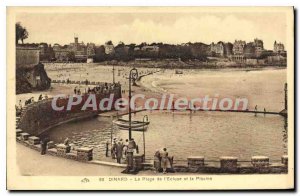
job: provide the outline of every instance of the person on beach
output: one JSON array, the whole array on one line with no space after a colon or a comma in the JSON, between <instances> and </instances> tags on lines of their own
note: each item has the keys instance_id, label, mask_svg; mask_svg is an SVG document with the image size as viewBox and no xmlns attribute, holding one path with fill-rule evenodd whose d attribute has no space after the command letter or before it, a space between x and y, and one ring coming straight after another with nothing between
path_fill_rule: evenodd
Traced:
<instances>
[{"instance_id":1,"label":"person on beach","mask_svg":"<svg viewBox=\"0 0 300 196\"><path fill-rule=\"evenodd\" d=\"M257 112L256 114L257 108L257 104L255 107L255 116L257 116Z\"/></svg>"},{"instance_id":2,"label":"person on beach","mask_svg":"<svg viewBox=\"0 0 300 196\"><path fill-rule=\"evenodd\" d=\"M117 145L116 146L116 151L117 163L121 164L121 159L123 155L123 144L119 141Z\"/></svg>"},{"instance_id":3,"label":"person on beach","mask_svg":"<svg viewBox=\"0 0 300 196\"><path fill-rule=\"evenodd\" d=\"M154 167L155 171L153 172L158 173L161 167L161 160L160 151L157 149L154 155Z\"/></svg>"},{"instance_id":4,"label":"person on beach","mask_svg":"<svg viewBox=\"0 0 300 196\"><path fill-rule=\"evenodd\" d=\"M166 174L167 173L166 169L167 171L167 165L169 160L168 159L168 153L166 147L165 149L164 147L162 152L160 152L161 160L161 162L163 170L163 174Z\"/></svg>"},{"instance_id":5,"label":"person on beach","mask_svg":"<svg viewBox=\"0 0 300 196\"><path fill-rule=\"evenodd\" d=\"M38 100L39 101L41 101L43 99L42 94L40 94Z\"/></svg>"}]
</instances>

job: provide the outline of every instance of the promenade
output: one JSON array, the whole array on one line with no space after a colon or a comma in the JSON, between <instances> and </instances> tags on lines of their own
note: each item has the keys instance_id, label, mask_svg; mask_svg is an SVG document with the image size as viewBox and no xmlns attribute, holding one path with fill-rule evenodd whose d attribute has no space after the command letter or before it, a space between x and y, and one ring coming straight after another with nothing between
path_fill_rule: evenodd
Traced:
<instances>
[{"instance_id":1,"label":"promenade","mask_svg":"<svg viewBox=\"0 0 300 196\"><path fill-rule=\"evenodd\" d=\"M68 159L53 156L45 155L40 155L40 153L24 146L22 144L16 143L17 159L18 168L21 175L28 176L122 176L128 176L128 174L121 173L125 168L121 168L101 165L89 164ZM160 176L165 175L161 173L155 173L152 171L148 170L146 171L141 171L135 175L143 176L147 176L151 175ZM169 173L166 175L176 175L176 173ZM189 173L180 173L180 175L185 175Z\"/></svg>"},{"instance_id":2,"label":"promenade","mask_svg":"<svg viewBox=\"0 0 300 196\"><path fill-rule=\"evenodd\" d=\"M16 144L17 156L17 162L21 175L32 176L102 176L125 175L121 173L124 169L123 168L119 168L107 166L88 164L58 157L46 155L40 155L40 153L36 151L26 147L18 143ZM153 172L147 171L151 174Z\"/></svg>"}]
</instances>

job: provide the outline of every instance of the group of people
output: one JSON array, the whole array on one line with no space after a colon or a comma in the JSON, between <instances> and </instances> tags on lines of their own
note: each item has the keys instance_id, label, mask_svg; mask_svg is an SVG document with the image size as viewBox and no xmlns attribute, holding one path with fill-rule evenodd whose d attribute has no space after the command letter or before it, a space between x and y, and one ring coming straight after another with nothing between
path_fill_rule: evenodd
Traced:
<instances>
[{"instance_id":1,"label":"group of people","mask_svg":"<svg viewBox=\"0 0 300 196\"><path fill-rule=\"evenodd\" d=\"M17 114L20 114L23 108L22 100L19 100L19 101L18 105L15 105L16 110ZM25 100L24 104L25 106L30 104L33 103L34 103L34 97L30 97L29 99ZM46 94L45 93L44 98L42 94L40 94L38 98L38 101L41 101L45 99L48 99L48 95Z\"/></svg>"},{"instance_id":2,"label":"group of people","mask_svg":"<svg viewBox=\"0 0 300 196\"><path fill-rule=\"evenodd\" d=\"M74 89L74 94L77 95L81 95L81 91L78 87L77 89L77 85Z\"/></svg>"},{"instance_id":3,"label":"group of people","mask_svg":"<svg viewBox=\"0 0 300 196\"><path fill-rule=\"evenodd\" d=\"M138 147L136 143L132 137L130 140L126 139L124 143L123 140L124 139L120 139L114 138L112 142L111 153L111 155L112 159L116 159L117 161L117 163L121 164L121 160L123 159L127 159L127 156L128 152L136 153L140 153L138 151Z\"/></svg>"},{"instance_id":4,"label":"group of people","mask_svg":"<svg viewBox=\"0 0 300 196\"><path fill-rule=\"evenodd\" d=\"M256 104L254 109L255 111L256 112L258 111L258 106ZM266 112L266 108L264 108L264 115L265 117L267 110ZM257 116L257 113L256 114L255 112L255 116Z\"/></svg>"},{"instance_id":5,"label":"group of people","mask_svg":"<svg viewBox=\"0 0 300 196\"><path fill-rule=\"evenodd\" d=\"M163 150L156 150L155 154L154 155L154 165L155 173L162 171L164 175L165 173L166 175L168 169L172 170L173 166L173 157L169 157L169 156L168 152L166 148L161 149Z\"/></svg>"},{"instance_id":6,"label":"group of people","mask_svg":"<svg viewBox=\"0 0 300 196\"><path fill-rule=\"evenodd\" d=\"M39 101L43 100L44 99L48 99L48 95L46 94L45 93L44 98L42 94L40 94L38 100Z\"/></svg>"},{"instance_id":7,"label":"group of people","mask_svg":"<svg viewBox=\"0 0 300 196\"><path fill-rule=\"evenodd\" d=\"M97 94L109 92L109 91L114 89L115 87L120 86L120 85L119 81L118 83L112 84L105 83L102 85L98 85L92 88L88 87L87 89L85 88L84 90L86 91L83 93L93 94ZM74 94L79 95L81 95L81 89L76 86L74 89Z\"/></svg>"}]
</instances>

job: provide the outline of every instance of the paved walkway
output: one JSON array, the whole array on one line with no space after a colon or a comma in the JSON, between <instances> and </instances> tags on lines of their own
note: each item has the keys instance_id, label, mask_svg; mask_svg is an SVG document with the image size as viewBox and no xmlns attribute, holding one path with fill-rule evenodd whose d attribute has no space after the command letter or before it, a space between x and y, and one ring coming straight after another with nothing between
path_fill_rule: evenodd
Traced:
<instances>
[{"instance_id":1,"label":"paved walkway","mask_svg":"<svg viewBox=\"0 0 300 196\"><path fill-rule=\"evenodd\" d=\"M21 175L34 176L107 176L128 175L120 173L125 169L113 167L98 165L84 163L62 158L48 155L40 155L40 153L36 151L26 147L18 143L16 147L17 153L17 163L19 167ZM137 175L154 175L154 173L150 171L142 171Z\"/></svg>"}]
</instances>

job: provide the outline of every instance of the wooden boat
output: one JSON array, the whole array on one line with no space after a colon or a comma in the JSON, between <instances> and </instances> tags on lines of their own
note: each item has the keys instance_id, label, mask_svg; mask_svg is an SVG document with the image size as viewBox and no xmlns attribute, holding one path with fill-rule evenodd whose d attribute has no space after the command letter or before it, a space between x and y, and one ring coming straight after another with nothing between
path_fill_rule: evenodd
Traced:
<instances>
[{"instance_id":1,"label":"wooden boat","mask_svg":"<svg viewBox=\"0 0 300 196\"><path fill-rule=\"evenodd\" d=\"M135 121L131 121L131 130L136 131L143 131L145 127L145 131L150 123L150 122ZM129 128L129 121L127 120L121 119L119 119L112 122L119 127L121 129L123 129L128 130Z\"/></svg>"},{"instance_id":2,"label":"wooden boat","mask_svg":"<svg viewBox=\"0 0 300 196\"><path fill-rule=\"evenodd\" d=\"M142 131L140 132L144 131L144 128L146 132L148 127L149 126L143 126L145 127L131 128L132 131ZM119 127L120 130L129 130L129 128L125 128Z\"/></svg>"}]
</instances>

